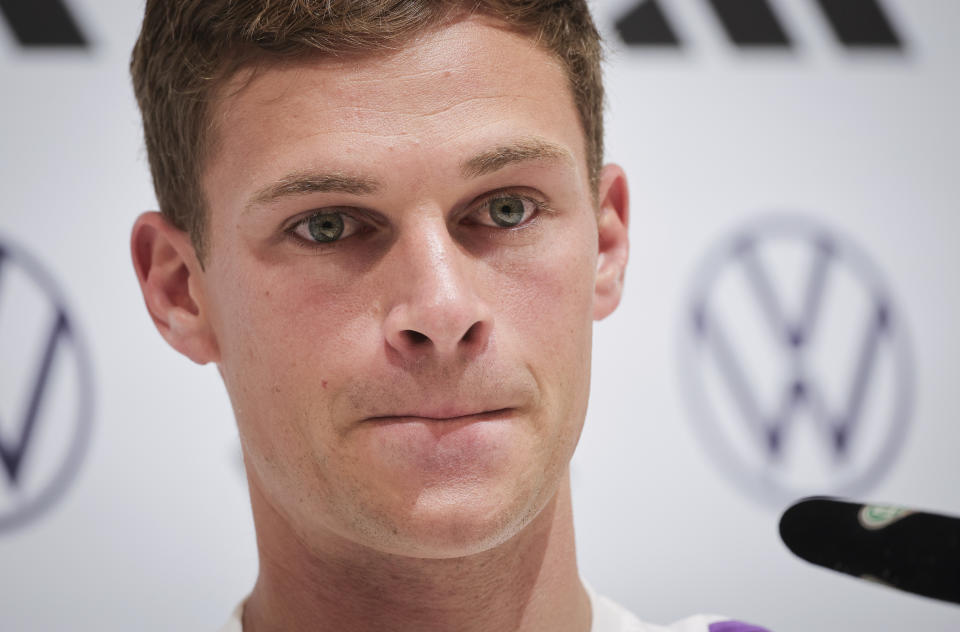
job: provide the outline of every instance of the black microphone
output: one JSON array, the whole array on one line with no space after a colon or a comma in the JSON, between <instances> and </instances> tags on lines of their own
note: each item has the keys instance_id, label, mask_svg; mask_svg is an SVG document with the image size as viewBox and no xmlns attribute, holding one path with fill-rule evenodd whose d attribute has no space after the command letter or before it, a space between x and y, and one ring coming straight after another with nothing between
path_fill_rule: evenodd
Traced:
<instances>
[{"instance_id":1,"label":"black microphone","mask_svg":"<svg viewBox=\"0 0 960 632\"><path fill-rule=\"evenodd\" d=\"M892 506L866 505L823 497L804 499L790 507L781 517L779 527L782 540L794 554L811 563L927 597L960 604L960 518L952 517Z\"/></svg>"}]
</instances>

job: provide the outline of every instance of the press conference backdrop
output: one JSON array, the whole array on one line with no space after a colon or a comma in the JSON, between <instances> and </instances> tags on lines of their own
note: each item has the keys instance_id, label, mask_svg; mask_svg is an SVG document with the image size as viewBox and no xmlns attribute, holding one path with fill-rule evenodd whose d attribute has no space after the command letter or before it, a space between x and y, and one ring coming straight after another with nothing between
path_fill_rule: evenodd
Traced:
<instances>
[{"instance_id":1,"label":"press conference backdrop","mask_svg":"<svg viewBox=\"0 0 960 632\"><path fill-rule=\"evenodd\" d=\"M609 44L608 158L625 166L632 186L631 257L624 300L616 314L596 327L591 407L572 471L580 564L586 580L649 620L665 623L694 612L719 612L762 623L774 630L960 630L960 609L818 570L792 558L777 539L777 515L793 498L816 493L840 494L960 514L960 399L958 395L960 180L960 3L947 0L611 0L594 5ZM0 2L0 619L1 630L213 630L251 587L256 573L255 543L233 418L215 368L193 366L162 343L143 307L128 257L128 233L138 212L156 207L126 66L142 12L142 2L93 0Z\"/></svg>"}]
</instances>

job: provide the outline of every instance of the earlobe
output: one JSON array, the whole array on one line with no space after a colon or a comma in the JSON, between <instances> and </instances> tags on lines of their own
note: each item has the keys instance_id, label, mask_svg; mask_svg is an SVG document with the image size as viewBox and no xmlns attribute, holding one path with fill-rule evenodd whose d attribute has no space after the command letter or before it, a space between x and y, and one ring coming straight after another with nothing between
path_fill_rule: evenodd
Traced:
<instances>
[{"instance_id":1,"label":"earlobe","mask_svg":"<svg viewBox=\"0 0 960 632\"><path fill-rule=\"evenodd\" d=\"M605 166L601 173L598 192L599 205L598 226L598 253L594 297L594 320L601 320L614 311L620 301L629 251L628 227L629 223L629 199L625 173L619 166L611 164Z\"/></svg>"},{"instance_id":2,"label":"earlobe","mask_svg":"<svg viewBox=\"0 0 960 632\"><path fill-rule=\"evenodd\" d=\"M138 218L133 228L131 238L131 252L134 266L148 311L159 332L171 346L198 364L218 361L218 347L205 311L198 286L201 269L188 235L175 227L159 212L146 212Z\"/></svg>"}]
</instances>

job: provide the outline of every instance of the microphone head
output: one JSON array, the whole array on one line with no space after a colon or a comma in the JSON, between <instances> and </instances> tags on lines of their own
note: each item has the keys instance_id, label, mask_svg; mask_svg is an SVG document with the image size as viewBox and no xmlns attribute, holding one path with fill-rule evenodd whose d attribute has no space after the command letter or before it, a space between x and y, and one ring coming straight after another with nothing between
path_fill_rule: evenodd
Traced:
<instances>
[{"instance_id":1,"label":"microphone head","mask_svg":"<svg viewBox=\"0 0 960 632\"><path fill-rule=\"evenodd\" d=\"M804 499L793 505L782 515L779 526L781 539L794 554L811 563L902 590L937 599L960 603L960 519L893 506L866 505L823 497Z\"/></svg>"}]
</instances>

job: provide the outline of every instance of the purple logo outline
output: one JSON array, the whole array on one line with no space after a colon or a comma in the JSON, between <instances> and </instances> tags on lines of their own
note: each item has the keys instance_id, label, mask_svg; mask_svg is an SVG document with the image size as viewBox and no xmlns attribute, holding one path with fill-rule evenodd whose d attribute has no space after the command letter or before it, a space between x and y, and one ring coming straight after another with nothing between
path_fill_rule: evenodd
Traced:
<instances>
[{"instance_id":1,"label":"purple logo outline","mask_svg":"<svg viewBox=\"0 0 960 632\"><path fill-rule=\"evenodd\" d=\"M737 485L762 501L778 505L809 494L826 493L857 495L872 487L889 470L903 442L909 423L913 400L914 378L905 322L896 309L886 281L872 261L848 239L808 217L796 215L770 215L751 220L718 244L699 265L685 310L682 332L681 376L691 417L708 452ZM896 389L888 418L889 433L867 467L849 481L824 488L797 489L786 486L775 478L800 411L806 412L814 422L823 448L835 463L844 463L862 433L871 431L863 427L865 400L876 370L877 356L884 345L891 345L895 357ZM826 286L836 266L846 267L871 297L872 305L857 342L852 380L844 386L846 396L839 409L831 410L817 376L806 365L807 344L819 327L829 327L821 319ZM714 315L714 292L720 276L732 266L740 268L767 332L777 342L791 369L791 376L781 385L777 406L762 406L744 367L742 355L728 335L730 324ZM774 239L800 240L812 253L798 313L788 315L769 270L757 255L758 247ZM755 452L766 455L766 468L748 468L720 424L708 397L704 374L706 363L712 361L742 426L753 439Z\"/></svg>"}]
</instances>

